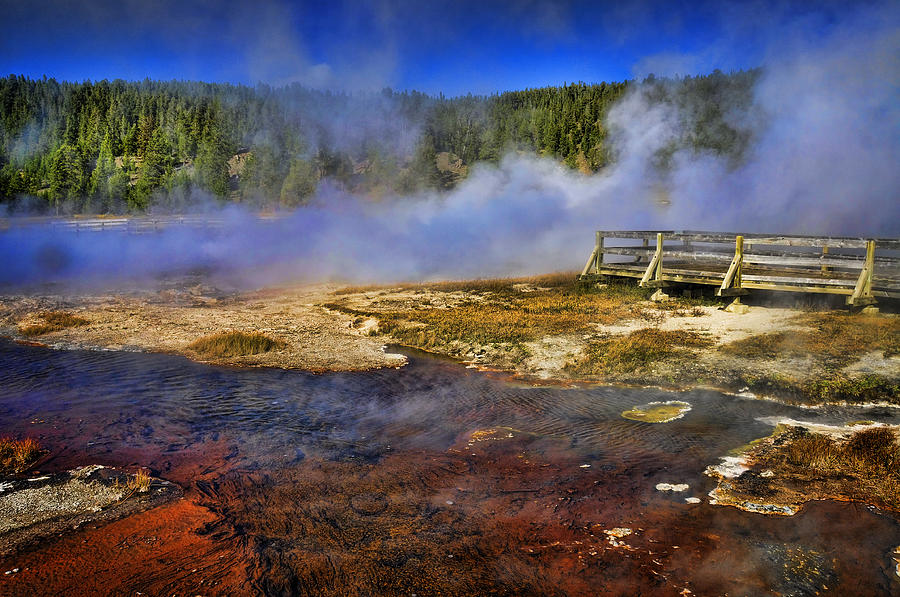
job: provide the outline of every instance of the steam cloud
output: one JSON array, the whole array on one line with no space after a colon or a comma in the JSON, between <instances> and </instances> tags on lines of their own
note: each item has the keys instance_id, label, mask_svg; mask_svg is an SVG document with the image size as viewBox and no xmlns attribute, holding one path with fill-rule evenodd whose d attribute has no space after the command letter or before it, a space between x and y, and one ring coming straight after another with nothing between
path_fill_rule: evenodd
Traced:
<instances>
[{"instance_id":1,"label":"steam cloud","mask_svg":"<svg viewBox=\"0 0 900 597\"><path fill-rule=\"evenodd\" d=\"M428 194L371 203L323 186L312 204L279 221L263 223L236 207L225 208L226 230L209 233L175 228L144 237L108 233L75 235L38 227L0 233L0 250L7 261L0 269L0 283L145 277L173 270L207 266L232 272L245 284L254 285L289 279L399 280L511 275L579 268L590 250L593 229L636 228L695 229L897 237L900 181L900 12L889 3L865 5L831 28L824 37L789 36L799 40L771 44L751 110L729 115L736 127L755 131L755 141L746 160L736 167L717 157L685 150L673 155L673 168L661 176L654 164L653 155L679 137L686 120L675 105L647 103L639 84L610 112L608 125L617 158L615 165L592 177L580 176L549 160L510 154L496 167L481 165L456 189L447 195Z\"/></svg>"}]
</instances>

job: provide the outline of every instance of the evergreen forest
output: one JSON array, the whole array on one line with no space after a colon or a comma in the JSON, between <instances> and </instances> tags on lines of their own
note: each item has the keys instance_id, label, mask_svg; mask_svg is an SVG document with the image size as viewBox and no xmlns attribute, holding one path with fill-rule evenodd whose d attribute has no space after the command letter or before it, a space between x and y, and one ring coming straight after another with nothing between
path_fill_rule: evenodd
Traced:
<instances>
[{"instance_id":1,"label":"evergreen forest","mask_svg":"<svg viewBox=\"0 0 900 597\"><path fill-rule=\"evenodd\" d=\"M616 160L606 118L612 106L636 85L649 102L667 102L677 107L684 120L682 137L659 154L658 166L665 169L667 155L680 148L717 153L739 163L752 140L752 132L734 125L730 114L749 109L759 70L726 74L716 71L706 76L595 84L577 83L482 96L447 97L387 89L370 93L344 93L308 89L296 84L280 88L180 81L113 81L59 82L49 77L38 80L13 75L0 79L0 205L27 202L31 209L46 213L133 213L156 209L176 211L186 208L199 191L220 201L244 202L256 209L292 208L308 202L322 182L365 196L405 195L429 189L446 190L458 185L475 162L498 162L507 152L522 152L550 157L586 174L597 172Z\"/></svg>"}]
</instances>

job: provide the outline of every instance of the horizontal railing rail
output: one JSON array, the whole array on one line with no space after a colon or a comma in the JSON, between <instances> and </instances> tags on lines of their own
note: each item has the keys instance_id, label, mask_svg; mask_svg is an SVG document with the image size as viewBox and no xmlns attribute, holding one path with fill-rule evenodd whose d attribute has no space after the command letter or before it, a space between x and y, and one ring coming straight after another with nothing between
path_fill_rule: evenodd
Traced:
<instances>
[{"instance_id":1,"label":"horizontal railing rail","mask_svg":"<svg viewBox=\"0 0 900 597\"><path fill-rule=\"evenodd\" d=\"M135 234L160 231L172 227L186 227L212 229L224 228L226 220L222 216L197 214L195 215L148 216L94 217L22 217L0 218L0 232L38 227L49 227L53 229L80 232L118 231ZM263 213L252 216L255 222L270 222L283 218L284 214L274 213Z\"/></svg>"},{"instance_id":2,"label":"horizontal railing rail","mask_svg":"<svg viewBox=\"0 0 900 597\"><path fill-rule=\"evenodd\" d=\"M674 283L704 284L718 286L716 293L721 296L740 296L755 288L760 289L845 294L849 305L864 306L874 304L876 297L900 298L900 239L723 233L699 231L654 230L628 231L601 230L596 233L595 246L582 272L582 276L601 275L638 277L642 286L661 288Z\"/></svg>"}]
</instances>

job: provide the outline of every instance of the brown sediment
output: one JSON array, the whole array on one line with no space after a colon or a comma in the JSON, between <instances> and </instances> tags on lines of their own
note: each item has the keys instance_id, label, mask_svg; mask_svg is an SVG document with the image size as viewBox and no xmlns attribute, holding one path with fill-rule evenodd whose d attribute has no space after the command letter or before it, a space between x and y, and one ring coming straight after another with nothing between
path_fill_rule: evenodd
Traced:
<instances>
[{"instance_id":1,"label":"brown sediment","mask_svg":"<svg viewBox=\"0 0 900 597\"><path fill-rule=\"evenodd\" d=\"M685 588L698 595L804 591L816 592L861 590L885 595L882 579L862 573L863 560L839 561L835 548L837 536L826 530L823 545L799 543L790 528L747 520L742 512L717 510L714 525L707 507L686 509L673 503L642 504L642 476L612 465L587 467L567 453L564 440L492 429L462 435L448 452L390 453L374 464L311 458L273 474L235 471L219 479L198 484L199 502L221 517L208 530L224 537L236 532L255 554L251 571L253 586L265 594L354 595L378 594L505 595L677 595ZM823 504L803 514L800 525L819 526L841 506ZM763 527L771 543L747 544L741 537ZM469 442L473 436L495 441Z\"/></svg>"},{"instance_id":2,"label":"brown sediment","mask_svg":"<svg viewBox=\"0 0 900 597\"><path fill-rule=\"evenodd\" d=\"M233 538L214 536L204 532L206 526L217 522L218 517L188 500L182 499L106 524L85 526L56 540L41 544L40 548L11 556L0 556L0 570L9 574L0 575L0 595L96 595L135 594L162 595L183 594L246 595L250 592L246 571L248 561L239 541Z\"/></svg>"},{"instance_id":3,"label":"brown sediment","mask_svg":"<svg viewBox=\"0 0 900 597\"><path fill-rule=\"evenodd\" d=\"M688 507L656 497L642 471L615 458L585 461L570 451L569 440L499 426L462 432L447 450L389 451L376 461L332 460L314 456L274 470L225 469L221 456L198 451L176 468L183 477L205 465L217 472L195 478L186 498L105 525L91 524L15 556L0 556L0 571L19 571L0 577L0 594L21 595L64 594L247 594L368 595L374 594L509 595L676 595L686 588L696 595L783 593L799 590L889 594L866 566L883 537L858 547L858 558L837 561L842 537L828 527L798 540L795 528L747 520L742 512ZM819 529L841 506L825 503L797 515L800 524ZM864 516L856 529L861 533L885 533ZM751 533L769 542L747 544L744 538ZM657 466L671 464L662 457Z\"/></svg>"}]
</instances>

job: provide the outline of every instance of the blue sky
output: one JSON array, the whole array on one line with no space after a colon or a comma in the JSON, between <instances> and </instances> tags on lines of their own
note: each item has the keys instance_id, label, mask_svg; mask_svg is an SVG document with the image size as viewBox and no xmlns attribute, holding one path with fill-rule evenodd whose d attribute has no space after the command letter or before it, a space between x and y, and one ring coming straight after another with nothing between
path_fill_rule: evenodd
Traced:
<instances>
[{"instance_id":1,"label":"blue sky","mask_svg":"<svg viewBox=\"0 0 900 597\"><path fill-rule=\"evenodd\" d=\"M306 86L342 89L379 89L385 86L451 95L495 92L583 80L590 82L622 80L649 74L704 74L717 68L726 71L765 64L773 40L824 36L854 3L773 1L733 2L626 1L622 2L547 2L539 0L481 1L329 1L241 0L121 0L49 1L38 3L0 0L0 72L78 81L86 79L187 79L254 84L261 81L276 85L297 82Z\"/></svg>"}]
</instances>

